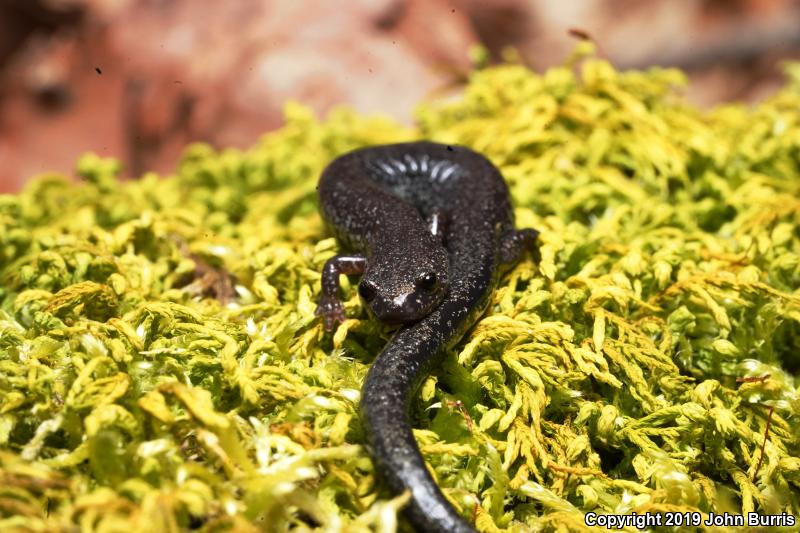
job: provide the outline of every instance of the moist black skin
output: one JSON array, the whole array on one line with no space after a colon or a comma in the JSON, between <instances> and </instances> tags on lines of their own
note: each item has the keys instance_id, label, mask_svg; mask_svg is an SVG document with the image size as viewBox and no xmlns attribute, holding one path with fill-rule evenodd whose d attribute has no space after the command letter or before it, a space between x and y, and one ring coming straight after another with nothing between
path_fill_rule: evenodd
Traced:
<instances>
[{"instance_id":1,"label":"moist black skin","mask_svg":"<svg viewBox=\"0 0 800 533\"><path fill-rule=\"evenodd\" d=\"M328 330L346 317L338 295L340 274L363 274L358 291L368 308L378 319L401 326L375 360L363 385L360 406L370 449L377 470L395 495L410 489L413 498L403 512L418 532L475 533L475 529L448 503L427 470L410 427L408 408L422 381L485 310L502 266L515 263L525 248L533 247L539 232L532 229L515 230L508 188L498 169L483 156L465 147L423 142L414 142L357 149L336 159L323 172L318 186L321 214L342 245L361 255L339 255L327 261L322 274L322 294L317 310Z\"/></svg>"}]
</instances>

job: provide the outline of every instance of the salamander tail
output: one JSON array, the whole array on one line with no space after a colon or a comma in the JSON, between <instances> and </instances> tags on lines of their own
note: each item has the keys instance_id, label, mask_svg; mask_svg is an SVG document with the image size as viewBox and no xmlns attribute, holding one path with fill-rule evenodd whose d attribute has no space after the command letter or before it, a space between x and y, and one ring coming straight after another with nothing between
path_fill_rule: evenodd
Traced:
<instances>
[{"instance_id":1,"label":"salamander tail","mask_svg":"<svg viewBox=\"0 0 800 533\"><path fill-rule=\"evenodd\" d=\"M427 470L411 429L408 411L410 401L427 369L416 358L408 357L408 353L395 338L376 359L369 372L362 390L361 411L377 472L381 472L386 483L396 495L408 490L412 493L412 499L404 510L405 517L420 532L443 533L476 533L475 529L460 516L446 499Z\"/></svg>"}]
</instances>

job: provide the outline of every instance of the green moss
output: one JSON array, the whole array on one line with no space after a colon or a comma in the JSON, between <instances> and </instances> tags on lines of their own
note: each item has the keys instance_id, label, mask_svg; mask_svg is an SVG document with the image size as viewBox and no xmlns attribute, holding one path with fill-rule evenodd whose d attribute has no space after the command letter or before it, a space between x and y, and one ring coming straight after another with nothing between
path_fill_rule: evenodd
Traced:
<instances>
[{"instance_id":1,"label":"green moss","mask_svg":"<svg viewBox=\"0 0 800 533\"><path fill-rule=\"evenodd\" d=\"M354 291L345 283L347 321L332 335L324 333L314 314L321 266L337 249L316 212L315 184L320 171L334 156L359 146L421 138L465 144L485 153L502 169L512 190L519 226L541 229L541 261L524 260L500 282L492 307L424 386L413 410L420 446L448 497L484 531L583 528L583 514L683 510L800 514L800 199L800 66L789 66L787 87L758 107L726 106L704 113L685 104L678 93L684 77L675 70L616 72L607 62L577 55L565 66L540 75L514 64L477 70L459 101L421 105L415 130L340 109L321 122L300 105L286 106L286 125L246 151L189 147L175 175L118 182L119 163L88 155L78 162L79 185L53 175L37 178L19 196L0 196L0 530L174 531L191 527L208 531L309 528L392 531L396 512L405 500L381 493L364 445L356 406L362 378L390 332L367 318ZM232 278L238 295L227 306L215 297Z\"/></svg>"}]
</instances>

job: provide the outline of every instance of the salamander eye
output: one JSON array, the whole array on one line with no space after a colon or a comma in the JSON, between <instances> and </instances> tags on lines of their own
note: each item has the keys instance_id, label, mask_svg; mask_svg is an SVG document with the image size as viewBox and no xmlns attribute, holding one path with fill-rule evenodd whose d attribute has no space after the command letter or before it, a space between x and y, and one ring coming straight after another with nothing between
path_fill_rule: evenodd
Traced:
<instances>
[{"instance_id":1,"label":"salamander eye","mask_svg":"<svg viewBox=\"0 0 800 533\"><path fill-rule=\"evenodd\" d=\"M416 285L420 288L428 292L432 292L438 288L439 284L437 275L433 272L423 272L416 280Z\"/></svg>"},{"instance_id":2,"label":"salamander eye","mask_svg":"<svg viewBox=\"0 0 800 533\"><path fill-rule=\"evenodd\" d=\"M362 280L358 287L358 293L365 301L369 302L374 299L377 292L375 285L371 282Z\"/></svg>"}]
</instances>

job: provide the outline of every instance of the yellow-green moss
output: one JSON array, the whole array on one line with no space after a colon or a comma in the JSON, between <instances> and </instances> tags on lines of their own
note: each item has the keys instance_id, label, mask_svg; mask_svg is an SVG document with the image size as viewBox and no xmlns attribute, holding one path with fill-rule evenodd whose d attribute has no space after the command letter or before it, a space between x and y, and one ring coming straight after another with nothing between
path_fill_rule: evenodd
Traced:
<instances>
[{"instance_id":1,"label":"yellow-green moss","mask_svg":"<svg viewBox=\"0 0 800 533\"><path fill-rule=\"evenodd\" d=\"M368 366L390 333L366 317L354 292L344 284L349 319L333 335L324 333L314 315L321 266L337 249L316 212L315 182L322 168L335 156L358 146L423 138L472 146L499 165L511 186L519 225L541 230L541 262L526 259L501 281L491 309L425 384L413 408L418 440L444 491L481 531L572 530L583 527L583 514L683 510L800 514L800 94L800 66L789 66L787 88L757 107L727 106L703 113L680 101L678 71L617 72L607 62L575 56L568 65L539 75L515 64L477 70L458 102L423 104L414 129L340 109L321 122L300 105L286 106L286 125L246 151L189 147L175 175L117 182L119 163L87 155L78 162L79 185L54 175L40 177L18 195L0 198L0 530L89 531L267 530L394 531L396 510L406 501L378 491L357 415L358 391ZM227 306L208 296L196 270L201 265L235 277L238 298Z\"/></svg>"}]
</instances>

